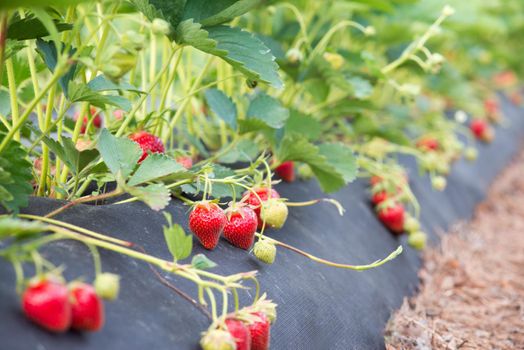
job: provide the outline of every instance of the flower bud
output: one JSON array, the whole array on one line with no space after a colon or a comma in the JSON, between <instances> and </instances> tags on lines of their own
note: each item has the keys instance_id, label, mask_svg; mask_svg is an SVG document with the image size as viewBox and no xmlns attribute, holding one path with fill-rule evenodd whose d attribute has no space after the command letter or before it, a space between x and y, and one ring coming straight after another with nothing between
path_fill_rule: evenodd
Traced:
<instances>
[{"instance_id":1,"label":"flower bud","mask_svg":"<svg viewBox=\"0 0 524 350\"><path fill-rule=\"evenodd\" d=\"M169 23L168 22L164 20L159 18L155 18L152 22L151 30L154 32L152 33L164 35L169 35L171 31L171 27Z\"/></svg>"}]
</instances>

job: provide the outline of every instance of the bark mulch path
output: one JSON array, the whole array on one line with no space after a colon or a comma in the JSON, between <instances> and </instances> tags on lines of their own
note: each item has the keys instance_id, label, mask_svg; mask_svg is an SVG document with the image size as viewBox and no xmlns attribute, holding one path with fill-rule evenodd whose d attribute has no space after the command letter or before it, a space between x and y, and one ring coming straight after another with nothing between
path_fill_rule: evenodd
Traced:
<instances>
[{"instance_id":1,"label":"bark mulch path","mask_svg":"<svg viewBox=\"0 0 524 350\"><path fill-rule=\"evenodd\" d=\"M424 257L424 267L420 273L422 286L419 294L404 303L400 310L392 317L387 327L385 337L387 350L414 349L420 350L435 349L524 349L524 152L502 173L490 190L486 201L479 206L472 221L455 227L451 233L442 237L441 246L426 250Z\"/></svg>"}]
</instances>

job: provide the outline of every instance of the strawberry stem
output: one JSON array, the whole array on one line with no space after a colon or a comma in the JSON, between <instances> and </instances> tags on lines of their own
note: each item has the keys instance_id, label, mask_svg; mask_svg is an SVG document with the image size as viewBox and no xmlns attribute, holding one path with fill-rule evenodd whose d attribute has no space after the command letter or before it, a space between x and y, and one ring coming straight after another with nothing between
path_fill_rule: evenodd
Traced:
<instances>
[{"instance_id":1,"label":"strawberry stem","mask_svg":"<svg viewBox=\"0 0 524 350\"><path fill-rule=\"evenodd\" d=\"M83 197L77 199L69 202L61 207L49 213L44 217L49 218L57 215L62 212L76 205L110 198L117 196L123 193L123 191L117 188L116 190L109 192L97 195L90 195Z\"/></svg>"},{"instance_id":2,"label":"strawberry stem","mask_svg":"<svg viewBox=\"0 0 524 350\"><path fill-rule=\"evenodd\" d=\"M378 267L394 259L401 254L403 250L402 246L399 246L396 250L389 254L386 258L378 260L372 263L365 265L354 265L337 263L320 258L308 253L301 250L297 248L274 239L272 238L266 237L264 238L268 240L274 244L290 250L294 252L304 256L316 262L329 266L360 271L366 270ZM256 233L257 237L261 237L260 233Z\"/></svg>"}]
</instances>

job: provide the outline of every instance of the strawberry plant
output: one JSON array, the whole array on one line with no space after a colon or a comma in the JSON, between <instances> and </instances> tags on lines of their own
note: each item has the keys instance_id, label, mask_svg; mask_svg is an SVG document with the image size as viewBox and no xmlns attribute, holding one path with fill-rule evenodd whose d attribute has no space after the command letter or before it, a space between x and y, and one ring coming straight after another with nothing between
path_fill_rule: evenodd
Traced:
<instances>
[{"instance_id":1,"label":"strawberry plant","mask_svg":"<svg viewBox=\"0 0 524 350\"><path fill-rule=\"evenodd\" d=\"M173 285L168 285L210 318L211 325L200 341L203 349L267 349L276 306L260 294L254 270L226 276L206 270L217 265L204 255L193 253L193 237L209 251L226 241L265 264L278 263L279 251L284 249L321 264L341 269L364 270L382 266L402 253L401 246L385 258L366 265L339 264L273 238L273 231L284 229L295 207L331 204L342 217L345 208L329 196L360 178L370 178L369 197L378 220L395 235L407 233L410 246L421 250L428 240L419 222L421 208L398 156L415 158L421 174L429 176L434 191L445 191L451 166L462 157L473 162L477 157L476 141L491 142L496 136L496 124L504 121L495 87L508 94L516 105L522 104L518 80L524 69L514 52L523 46L520 18L524 5L516 0L493 4L483 1L367 1L347 0L313 1L205 0L162 1L158 0L85 1L80 0L0 1L0 203L4 214L0 219L0 256L13 264L26 317L52 332L101 330L104 322L104 302L118 299L120 276L102 271L98 249L113 251L194 283L198 294L195 300ZM163 211L174 201L188 205L187 217L175 220L164 211L167 223L162 232L172 259L166 260L146 252L139 245L61 221L71 207L81 204L125 205L140 200L152 211ZM91 284L84 281L65 281L57 264L43 255L41 248L65 239L85 243L94 259L95 278ZM326 196L302 201L282 195L284 186L299 186L312 179ZM34 195L60 201L59 206L43 215L22 214ZM239 292L247 281L256 282L255 295L241 308ZM27 264L35 265L35 277L26 279ZM183 229L186 221L193 236Z\"/></svg>"}]
</instances>

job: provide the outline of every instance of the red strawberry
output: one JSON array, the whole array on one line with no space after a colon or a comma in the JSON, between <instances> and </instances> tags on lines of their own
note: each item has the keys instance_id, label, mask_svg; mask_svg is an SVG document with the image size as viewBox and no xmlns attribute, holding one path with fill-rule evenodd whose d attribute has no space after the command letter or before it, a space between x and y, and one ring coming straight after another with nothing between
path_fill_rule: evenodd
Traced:
<instances>
[{"instance_id":1,"label":"red strawberry","mask_svg":"<svg viewBox=\"0 0 524 350\"><path fill-rule=\"evenodd\" d=\"M435 151L439 149L439 144L438 140L432 137L428 136L421 138L417 143L417 148L418 148L423 151Z\"/></svg>"},{"instance_id":2,"label":"red strawberry","mask_svg":"<svg viewBox=\"0 0 524 350\"><path fill-rule=\"evenodd\" d=\"M244 198L248 197L245 202L250 205L251 205L257 215L258 223L259 230L262 226L262 221L260 216L261 210L261 204L259 200L252 191L246 191L244 194ZM281 198L279 194L276 190L272 189L269 192L268 188L262 187L254 190L260 198L261 201L266 201L270 198L277 198L275 199Z\"/></svg>"},{"instance_id":3,"label":"red strawberry","mask_svg":"<svg viewBox=\"0 0 524 350\"><path fill-rule=\"evenodd\" d=\"M124 117L124 113L126 113L122 110L118 109L113 112L113 116L114 116L116 120L122 120Z\"/></svg>"},{"instance_id":4,"label":"red strawberry","mask_svg":"<svg viewBox=\"0 0 524 350\"><path fill-rule=\"evenodd\" d=\"M129 138L139 144L143 151L142 155L138 162L139 163L143 161L144 159L148 157L149 153L164 153L165 149L163 144L161 140L157 137L145 131L139 131L129 136Z\"/></svg>"},{"instance_id":5,"label":"red strawberry","mask_svg":"<svg viewBox=\"0 0 524 350\"><path fill-rule=\"evenodd\" d=\"M205 248L211 250L215 248L218 243L221 234L226 224L227 220L226 216L223 210L215 203L203 201L196 204L189 217L189 227L193 233L194 233Z\"/></svg>"},{"instance_id":6,"label":"red strawberry","mask_svg":"<svg viewBox=\"0 0 524 350\"><path fill-rule=\"evenodd\" d=\"M375 206L381 203L386 200L387 200L388 196L387 192L385 191L381 191L374 194L373 194L372 198L372 202Z\"/></svg>"},{"instance_id":7,"label":"red strawberry","mask_svg":"<svg viewBox=\"0 0 524 350\"><path fill-rule=\"evenodd\" d=\"M93 116L92 124L95 128L99 129L102 125L102 119L99 112L93 107L90 107L90 116L84 116L83 119L81 129L81 134L85 134L87 130L87 126L91 115L92 118ZM74 117L75 122L79 117L79 113L76 113Z\"/></svg>"},{"instance_id":8,"label":"red strawberry","mask_svg":"<svg viewBox=\"0 0 524 350\"><path fill-rule=\"evenodd\" d=\"M79 330L92 331L97 331L101 329L104 323L104 309L103 302L96 293L95 289L91 285L83 283L72 283L70 290L72 313L72 328Z\"/></svg>"},{"instance_id":9,"label":"red strawberry","mask_svg":"<svg viewBox=\"0 0 524 350\"><path fill-rule=\"evenodd\" d=\"M497 100L493 98L489 98L484 101L484 108L487 114L490 115L498 113L499 109L499 105Z\"/></svg>"},{"instance_id":10,"label":"red strawberry","mask_svg":"<svg viewBox=\"0 0 524 350\"><path fill-rule=\"evenodd\" d=\"M176 157L176 161L185 168L187 169L191 169L193 166L193 161L191 157L189 156L181 156L177 158Z\"/></svg>"},{"instance_id":11,"label":"red strawberry","mask_svg":"<svg viewBox=\"0 0 524 350\"><path fill-rule=\"evenodd\" d=\"M242 249L248 250L253 245L255 232L256 232L258 221L257 215L253 209L247 206L239 206L241 207L230 208L229 212L226 215L227 221L224 230L224 237L233 245Z\"/></svg>"},{"instance_id":12,"label":"red strawberry","mask_svg":"<svg viewBox=\"0 0 524 350\"><path fill-rule=\"evenodd\" d=\"M488 142L492 141L493 137L493 132L491 128L487 122L481 119L477 119L473 121L472 121L470 125L470 129L476 138L483 141Z\"/></svg>"},{"instance_id":13,"label":"red strawberry","mask_svg":"<svg viewBox=\"0 0 524 350\"><path fill-rule=\"evenodd\" d=\"M257 316L260 320L247 325L251 336L251 350L265 350L269 349L270 337L270 321L264 313L260 312L255 312L254 315Z\"/></svg>"},{"instance_id":14,"label":"red strawberry","mask_svg":"<svg viewBox=\"0 0 524 350\"><path fill-rule=\"evenodd\" d=\"M510 98L511 102L516 105L521 105L523 101L523 98L520 92L518 91L513 91L515 92L511 93Z\"/></svg>"},{"instance_id":15,"label":"red strawberry","mask_svg":"<svg viewBox=\"0 0 524 350\"><path fill-rule=\"evenodd\" d=\"M34 322L46 329L55 332L63 332L70 328L72 316L71 306L69 302L69 295L67 287L61 283L44 279L30 284L23 294L22 299L22 305L25 315Z\"/></svg>"},{"instance_id":16,"label":"red strawberry","mask_svg":"<svg viewBox=\"0 0 524 350\"><path fill-rule=\"evenodd\" d=\"M248 329L242 321L234 319L226 319L225 323L230 333L235 340L236 346L236 350L251 350L251 338L250 333Z\"/></svg>"},{"instance_id":17,"label":"red strawberry","mask_svg":"<svg viewBox=\"0 0 524 350\"><path fill-rule=\"evenodd\" d=\"M382 182L384 180L381 177L377 176L373 176L370 178L370 182L371 186L377 185L378 184Z\"/></svg>"},{"instance_id":18,"label":"red strawberry","mask_svg":"<svg viewBox=\"0 0 524 350\"><path fill-rule=\"evenodd\" d=\"M292 161L286 161L282 163L275 169L275 172L283 181L288 182L293 182L295 179L295 173L294 162Z\"/></svg>"},{"instance_id":19,"label":"red strawberry","mask_svg":"<svg viewBox=\"0 0 524 350\"><path fill-rule=\"evenodd\" d=\"M404 220L405 216L404 211L404 207L400 204L395 204L395 205L381 209L379 209L378 213L378 217L381 222L390 230L395 233L398 234L402 233L404 229Z\"/></svg>"},{"instance_id":20,"label":"red strawberry","mask_svg":"<svg viewBox=\"0 0 524 350\"><path fill-rule=\"evenodd\" d=\"M504 71L497 74L493 77L494 83L500 87L506 87L511 86L517 84L518 80L517 76L513 72L509 71Z\"/></svg>"}]
</instances>

